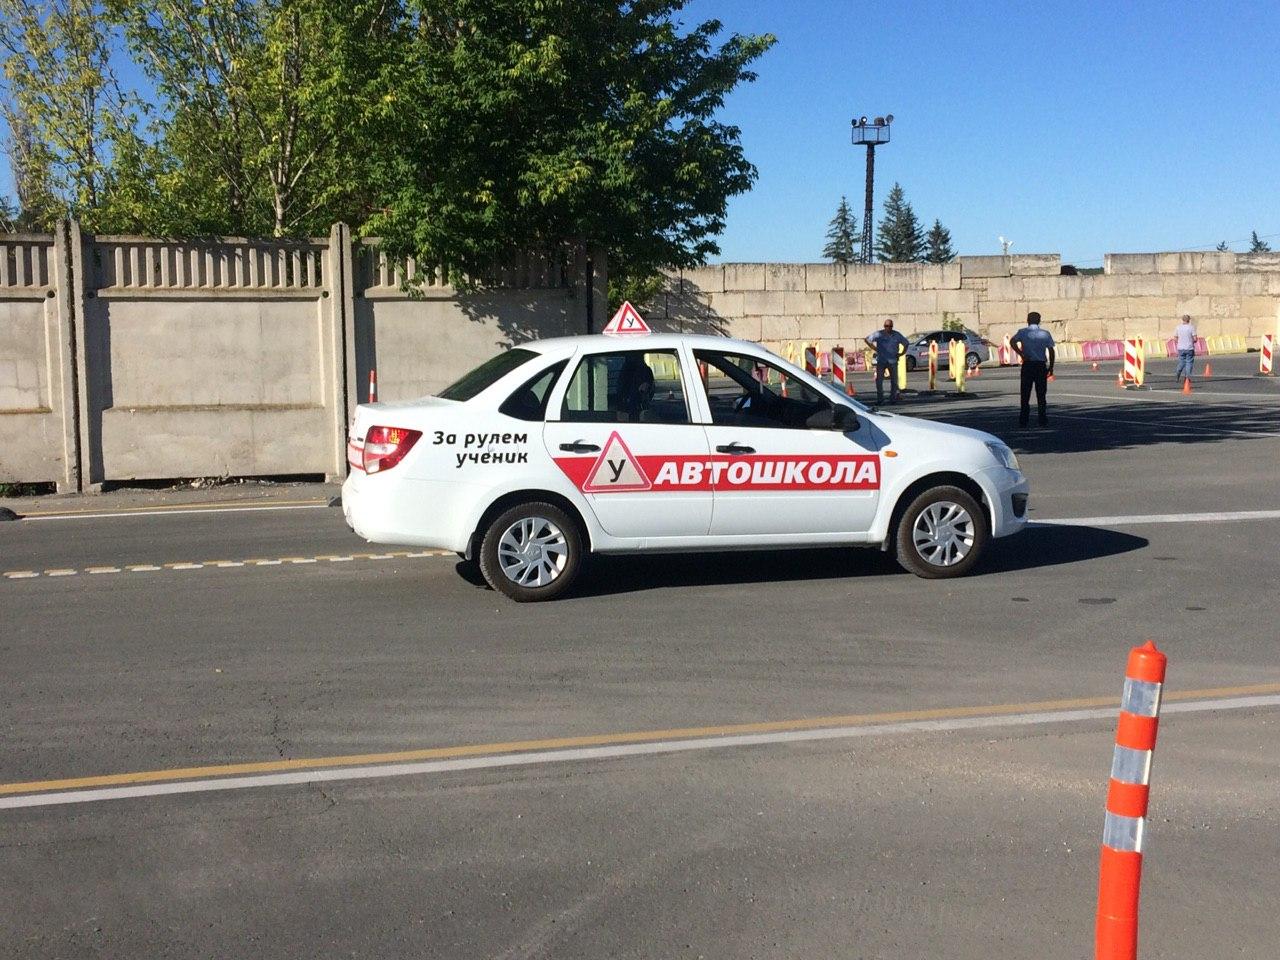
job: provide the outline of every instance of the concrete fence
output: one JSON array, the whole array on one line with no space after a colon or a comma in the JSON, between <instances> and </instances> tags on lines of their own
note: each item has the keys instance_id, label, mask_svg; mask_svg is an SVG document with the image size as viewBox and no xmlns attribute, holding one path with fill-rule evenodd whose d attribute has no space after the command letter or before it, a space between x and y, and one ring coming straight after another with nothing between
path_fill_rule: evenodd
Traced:
<instances>
[{"instance_id":1,"label":"concrete fence","mask_svg":"<svg viewBox=\"0 0 1280 960\"><path fill-rule=\"evenodd\" d=\"M380 400L406 399L434 392L499 349L528 339L598 330L607 305L604 254L586 247L521 256L466 292L452 288L443 266L390 261L372 240L353 240L347 227L336 224L328 238L294 241L229 238L183 241L138 237L86 237L74 222L63 222L54 236L0 236L0 482L53 482L59 490L97 489L103 482L200 476L320 474L335 480L345 474L345 429L356 403L365 399L369 369L378 370Z\"/></svg>"},{"instance_id":2,"label":"concrete fence","mask_svg":"<svg viewBox=\"0 0 1280 960\"><path fill-rule=\"evenodd\" d=\"M834 264L727 263L683 271L669 276L664 292L649 306L645 316L663 329L713 331L775 347L790 340L829 345L858 343L891 316L900 332L908 334L936 329L947 319L959 322L997 341L1021 327L1029 310L1038 310L1057 339L1073 341L1168 337L1181 314L1190 314L1203 336L1242 336L1255 345L1263 333L1276 332L1280 314L1280 254L1211 253L1108 254L1102 275L1063 274L1058 254L964 257L945 265L909 264L838 265Z\"/></svg>"}]
</instances>

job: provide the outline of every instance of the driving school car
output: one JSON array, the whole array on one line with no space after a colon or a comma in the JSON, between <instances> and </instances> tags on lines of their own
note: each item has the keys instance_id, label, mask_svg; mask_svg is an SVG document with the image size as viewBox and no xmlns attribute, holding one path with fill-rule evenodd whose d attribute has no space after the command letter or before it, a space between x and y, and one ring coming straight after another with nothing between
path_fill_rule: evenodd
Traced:
<instances>
[{"instance_id":1,"label":"driving school car","mask_svg":"<svg viewBox=\"0 0 1280 960\"><path fill-rule=\"evenodd\" d=\"M1028 484L1009 448L991 434L870 410L754 343L709 336L651 334L631 337L600 335L533 341L494 356L436 396L407 402L359 405L348 438L349 473L341 501L349 527L368 541L450 550L473 560L493 588L518 601L549 600L569 589L589 554L791 548L861 544L892 550L905 569L929 579L969 573L993 539L1017 532L1026 522Z\"/></svg>"}]
</instances>

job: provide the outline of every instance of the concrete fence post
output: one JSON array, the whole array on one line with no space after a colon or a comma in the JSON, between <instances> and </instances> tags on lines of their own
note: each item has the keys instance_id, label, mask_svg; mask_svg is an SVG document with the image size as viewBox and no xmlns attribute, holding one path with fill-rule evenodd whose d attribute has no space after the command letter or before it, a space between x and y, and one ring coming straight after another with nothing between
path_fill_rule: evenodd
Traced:
<instances>
[{"instance_id":1,"label":"concrete fence post","mask_svg":"<svg viewBox=\"0 0 1280 960\"><path fill-rule=\"evenodd\" d=\"M331 482L339 482L346 477L347 427L354 413L357 389L354 318L354 260L349 226L337 222L331 228L327 254L324 296L329 301L323 313L328 325L326 340L329 348L328 391L332 401L333 460L327 478Z\"/></svg>"},{"instance_id":2,"label":"concrete fence post","mask_svg":"<svg viewBox=\"0 0 1280 960\"><path fill-rule=\"evenodd\" d=\"M80 374L77 328L83 309L83 279L79 251L79 227L75 221L61 220L56 224L54 238L54 270L50 279L56 306L56 353L59 378L57 385L51 384L50 389L59 389L62 430L63 476L55 482L58 492L78 492L82 487L83 469L80 390L83 380Z\"/></svg>"}]
</instances>

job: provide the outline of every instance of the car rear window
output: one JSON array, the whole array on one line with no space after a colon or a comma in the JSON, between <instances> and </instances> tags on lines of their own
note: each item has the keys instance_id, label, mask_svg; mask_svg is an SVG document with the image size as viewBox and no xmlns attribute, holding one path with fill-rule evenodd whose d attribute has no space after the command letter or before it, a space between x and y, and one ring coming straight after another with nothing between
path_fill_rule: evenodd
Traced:
<instances>
[{"instance_id":1,"label":"car rear window","mask_svg":"<svg viewBox=\"0 0 1280 960\"><path fill-rule=\"evenodd\" d=\"M537 352L516 348L495 356L472 370L438 394L439 398L466 402L517 368L538 356Z\"/></svg>"}]
</instances>

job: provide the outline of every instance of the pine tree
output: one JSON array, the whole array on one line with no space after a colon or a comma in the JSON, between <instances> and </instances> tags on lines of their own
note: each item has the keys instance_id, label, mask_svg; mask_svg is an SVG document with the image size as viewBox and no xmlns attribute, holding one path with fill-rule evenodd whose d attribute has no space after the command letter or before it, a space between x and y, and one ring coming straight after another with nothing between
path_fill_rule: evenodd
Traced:
<instances>
[{"instance_id":1,"label":"pine tree","mask_svg":"<svg viewBox=\"0 0 1280 960\"><path fill-rule=\"evenodd\" d=\"M880 221L875 247L876 256L882 262L920 262L925 250L925 240L918 220L899 183L895 183L884 203L885 217Z\"/></svg>"},{"instance_id":2,"label":"pine tree","mask_svg":"<svg viewBox=\"0 0 1280 960\"><path fill-rule=\"evenodd\" d=\"M1215 249L1219 252L1228 252L1230 249L1228 243L1224 240L1217 245Z\"/></svg>"},{"instance_id":3,"label":"pine tree","mask_svg":"<svg viewBox=\"0 0 1280 960\"><path fill-rule=\"evenodd\" d=\"M951 236L949 230L943 226L937 218L926 237L926 251L924 257L925 262L937 264L948 263L955 259L956 254L951 245Z\"/></svg>"},{"instance_id":4,"label":"pine tree","mask_svg":"<svg viewBox=\"0 0 1280 960\"><path fill-rule=\"evenodd\" d=\"M1259 253L1270 252L1271 248L1269 244L1259 238L1256 230L1251 232L1251 240L1249 253Z\"/></svg>"},{"instance_id":5,"label":"pine tree","mask_svg":"<svg viewBox=\"0 0 1280 960\"><path fill-rule=\"evenodd\" d=\"M826 236L828 241L822 252L823 257L836 263L853 263L857 258L856 220L847 202L847 198L843 196L836 214L830 222Z\"/></svg>"}]
</instances>

